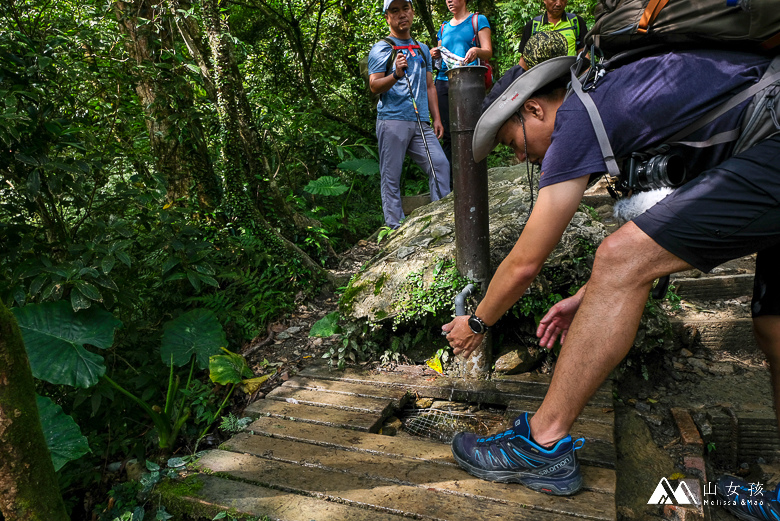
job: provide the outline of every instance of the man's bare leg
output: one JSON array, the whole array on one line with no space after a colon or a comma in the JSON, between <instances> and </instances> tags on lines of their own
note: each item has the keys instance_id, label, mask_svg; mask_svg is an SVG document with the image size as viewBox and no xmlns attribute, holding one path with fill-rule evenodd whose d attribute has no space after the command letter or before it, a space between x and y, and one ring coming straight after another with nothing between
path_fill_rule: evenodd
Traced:
<instances>
[{"instance_id":1,"label":"man's bare leg","mask_svg":"<svg viewBox=\"0 0 780 521\"><path fill-rule=\"evenodd\" d=\"M778 423L778 428L780 428L780 316L761 316L753 319L754 333L759 346L765 354L769 363L770 375L772 384L774 405Z\"/></svg>"},{"instance_id":2,"label":"man's bare leg","mask_svg":"<svg viewBox=\"0 0 780 521\"><path fill-rule=\"evenodd\" d=\"M572 425L591 397L610 373L627 354L633 342L648 295L654 280L664 275L690 268L689 264L662 248L630 221L607 238L597 250L594 266L584 297L570 328L556 366L551 385L542 404L530 421L533 438L542 445L548 445L567 435Z\"/></svg>"}]
</instances>

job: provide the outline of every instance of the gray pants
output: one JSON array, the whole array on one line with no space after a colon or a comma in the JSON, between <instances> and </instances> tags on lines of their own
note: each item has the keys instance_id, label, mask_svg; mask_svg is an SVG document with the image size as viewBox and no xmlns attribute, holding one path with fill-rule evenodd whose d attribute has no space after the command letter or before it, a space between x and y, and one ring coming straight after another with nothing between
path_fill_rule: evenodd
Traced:
<instances>
[{"instance_id":1,"label":"gray pants","mask_svg":"<svg viewBox=\"0 0 780 521\"><path fill-rule=\"evenodd\" d=\"M404 158L407 153L429 177L429 186L432 201L439 199L423 141L417 121L385 120L377 120L376 131L378 140L381 181L381 194L385 224L392 229L398 228L400 221L405 217L401 203L401 177ZM450 192L450 166L439 142L428 123L422 123L435 172L440 196L443 197Z\"/></svg>"}]
</instances>

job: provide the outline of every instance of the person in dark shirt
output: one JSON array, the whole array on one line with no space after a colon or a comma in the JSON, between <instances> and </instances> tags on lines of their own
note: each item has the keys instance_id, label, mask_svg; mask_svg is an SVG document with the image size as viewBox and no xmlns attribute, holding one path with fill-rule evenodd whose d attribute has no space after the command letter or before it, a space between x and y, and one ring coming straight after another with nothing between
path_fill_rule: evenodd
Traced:
<instances>
[{"instance_id":1,"label":"person in dark shirt","mask_svg":"<svg viewBox=\"0 0 780 521\"><path fill-rule=\"evenodd\" d=\"M485 438L460 432L451 443L454 457L462 467L475 476L494 481L522 483L535 490L558 495L574 494L583 484L575 452L581 446L567 433L587 402L630 349L654 279L693 267L706 272L726 261L758 252L752 308L756 339L769 361L776 411L780 405L780 274L776 268L780 263L780 134L774 134L735 154L733 144L719 139L740 129L749 100L722 114L684 141L718 143L704 150L683 144L678 149L687 169L700 174L609 236L597 250L590 280L577 294L554 305L540 322L537 332L541 345L550 349L560 337L562 348L548 393L534 416L521 415L509 431ZM482 341L484 333L523 295L559 241L581 200L590 179L608 170L586 108L577 95L565 96L572 56L547 60L516 77L501 78L486 100L487 107L475 128L473 144L475 160L482 161L499 142L511 147L519 160L541 165L538 199L514 248L498 268L485 295L472 316L458 317L442 327L455 354L468 357ZM589 93L600 114L616 158L658 146L714 108L757 82L769 67L770 58L737 52L699 50L652 55L608 72Z\"/></svg>"},{"instance_id":2,"label":"person in dark shirt","mask_svg":"<svg viewBox=\"0 0 780 521\"><path fill-rule=\"evenodd\" d=\"M568 46L568 54L572 57L584 48L584 37L587 32L586 23L582 17L573 13L569 13L565 11L567 0L544 0L545 12L535 17L525 25L518 51L523 55L527 42L531 36L540 32L556 31L566 38Z\"/></svg>"}]
</instances>

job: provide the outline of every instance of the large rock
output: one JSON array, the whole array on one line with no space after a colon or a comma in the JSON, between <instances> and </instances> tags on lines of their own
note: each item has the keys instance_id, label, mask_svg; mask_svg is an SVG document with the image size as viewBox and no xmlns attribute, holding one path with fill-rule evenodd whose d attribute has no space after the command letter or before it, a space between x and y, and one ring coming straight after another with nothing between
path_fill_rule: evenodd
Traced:
<instances>
[{"instance_id":1,"label":"large rock","mask_svg":"<svg viewBox=\"0 0 780 521\"><path fill-rule=\"evenodd\" d=\"M537 345L531 345L529 346L511 346L502 350L495 361L494 366L495 372L510 375L527 372L531 370L538 365L539 361L543 359L547 354L545 349Z\"/></svg>"},{"instance_id":2,"label":"large rock","mask_svg":"<svg viewBox=\"0 0 780 521\"><path fill-rule=\"evenodd\" d=\"M454 198L451 194L443 199L417 209L408 217L400 228L392 233L379 254L353 279L341 300L341 315L355 320L362 319L375 323L392 320L398 325L412 301L419 301L419 295L427 289L438 275L435 285L442 286L451 281L441 281L441 262L455 262ZM582 284L587 278L595 249L606 235L604 226L587 213L577 212L543 270L528 292L542 296L560 292L565 297L570 286ZM524 164L510 167L494 168L489 171L490 258L492 273L513 247L523 228L529 213L530 193ZM439 305L451 308L451 298L455 291L451 290L446 302L438 301L429 303L428 308L435 314Z\"/></svg>"}]
</instances>

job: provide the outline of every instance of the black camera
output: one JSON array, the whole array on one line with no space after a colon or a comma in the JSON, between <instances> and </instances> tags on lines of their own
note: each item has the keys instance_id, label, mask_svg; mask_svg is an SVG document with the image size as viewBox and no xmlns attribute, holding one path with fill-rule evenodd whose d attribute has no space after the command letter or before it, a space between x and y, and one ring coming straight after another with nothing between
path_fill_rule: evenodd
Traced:
<instances>
[{"instance_id":1,"label":"black camera","mask_svg":"<svg viewBox=\"0 0 780 521\"><path fill-rule=\"evenodd\" d=\"M633 153L628 162L628 169L622 173L619 188L624 195L633 192L647 191L664 187L679 187L688 180L688 174L683 157L675 153L659 154L648 158L647 154Z\"/></svg>"}]
</instances>

